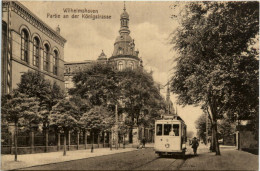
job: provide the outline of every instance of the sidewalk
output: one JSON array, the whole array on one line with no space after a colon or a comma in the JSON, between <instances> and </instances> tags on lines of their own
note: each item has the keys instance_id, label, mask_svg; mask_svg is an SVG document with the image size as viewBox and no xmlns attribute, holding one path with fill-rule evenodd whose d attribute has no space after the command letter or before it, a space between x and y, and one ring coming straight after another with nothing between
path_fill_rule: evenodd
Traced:
<instances>
[{"instance_id":1,"label":"sidewalk","mask_svg":"<svg viewBox=\"0 0 260 171\"><path fill-rule=\"evenodd\" d=\"M187 159L183 165L181 166L180 170L258 170L258 155L255 155L247 152L236 150L235 147L229 146L220 146L220 149L221 155L216 157L215 152L209 152L208 148L205 145L201 144L198 149L198 156L193 156L191 147L188 147L187 155Z\"/></svg>"},{"instance_id":2,"label":"sidewalk","mask_svg":"<svg viewBox=\"0 0 260 171\"><path fill-rule=\"evenodd\" d=\"M93 153L91 153L91 149L81 150L71 151L67 151L67 155L63 157L63 151L46 153L42 153L28 154L18 155L18 160L16 163L14 160L14 155L2 155L1 158L1 170L8 170L19 169L34 166L55 163L68 161L81 159L94 157L108 155L119 153L127 152L137 150L136 148L128 148L122 149L124 148L120 148L117 150L113 148L111 151L110 148L96 148Z\"/></svg>"}]
</instances>

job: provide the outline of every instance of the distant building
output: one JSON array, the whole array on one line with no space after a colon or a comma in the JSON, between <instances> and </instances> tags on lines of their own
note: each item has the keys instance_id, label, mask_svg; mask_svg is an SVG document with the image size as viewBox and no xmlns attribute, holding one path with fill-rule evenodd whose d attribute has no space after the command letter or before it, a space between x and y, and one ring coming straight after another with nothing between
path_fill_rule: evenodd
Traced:
<instances>
[{"instance_id":1,"label":"distant building","mask_svg":"<svg viewBox=\"0 0 260 171\"><path fill-rule=\"evenodd\" d=\"M110 63L114 64L118 70L122 70L128 68L134 69L140 67L142 67L142 60L139 56L138 58L139 52L139 51L135 49L135 44L134 39L132 39L130 35L129 24L129 15L126 11L125 7L124 6L124 10L120 17L121 25L119 32L120 34L116 39L115 43L114 44L114 50L112 56L108 59Z\"/></svg>"},{"instance_id":2,"label":"distant building","mask_svg":"<svg viewBox=\"0 0 260 171\"><path fill-rule=\"evenodd\" d=\"M107 57L103 50L96 60L89 60L78 62L67 62L64 64L65 66L64 74L65 78L65 89L68 93L68 89L74 87L72 80L72 78L75 73L88 67L92 64L98 62L110 63L110 64L114 65L116 69L121 71L122 70L127 68L134 69L141 67L143 67L142 63L142 59L139 56L139 51L135 50L135 46L134 39L132 39L130 35L129 24L129 14L127 13L125 7L124 10L122 14L121 13L120 22L121 24L119 32L120 34L116 39L114 45L114 50L112 56L108 58Z\"/></svg>"},{"instance_id":3,"label":"distant building","mask_svg":"<svg viewBox=\"0 0 260 171\"><path fill-rule=\"evenodd\" d=\"M21 75L29 70L38 71L45 75L46 79L50 80L51 83L56 82L64 90L64 45L66 41L60 34L60 29L58 26L55 31L24 6L17 1L2 1L2 43L1 47L2 49L1 53L2 57L1 61L2 65L1 78L1 82L2 94L10 93L14 89L16 88L21 79Z\"/></svg>"},{"instance_id":4,"label":"distant building","mask_svg":"<svg viewBox=\"0 0 260 171\"><path fill-rule=\"evenodd\" d=\"M67 94L69 89L74 87L73 81L72 80L75 73L85 69L89 67L93 62L94 61L88 60L90 61L73 62L65 62L64 65L64 75L65 87L65 91Z\"/></svg>"}]
</instances>

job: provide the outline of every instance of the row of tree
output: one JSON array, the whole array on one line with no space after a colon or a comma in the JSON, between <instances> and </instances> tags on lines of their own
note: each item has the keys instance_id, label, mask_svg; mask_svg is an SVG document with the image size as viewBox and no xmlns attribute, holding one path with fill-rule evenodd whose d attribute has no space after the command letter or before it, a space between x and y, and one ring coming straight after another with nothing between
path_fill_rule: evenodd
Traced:
<instances>
[{"instance_id":1,"label":"row of tree","mask_svg":"<svg viewBox=\"0 0 260 171\"><path fill-rule=\"evenodd\" d=\"M51 127L58 131L63 131L65 136L64 142L64 146L66 146L66 136L68 131L80 129L90 129L91 132L99 134L101 131L110 130L115 123L115 114L123 115L124 112L126 117L123 122L119 122L119 128L121 134L125 134L127 130L136 125L140 125L149 126L153 125L153 120L160 116L158 111L165 108L165 103L154 83L151 74L143 70L131 70L117 71L109 64L94 63L92 66L83 71L74 74L73 79L75 87L69 90L69 98L65 96L64 92L60 88L55 82L52 84L44 78L42 73L30 71L22 75L21 81L13 92L2 97L2 120L10 123L14 123L16 128L15 133L17 141L17 127L20 125L27 125L29 130L33 126L42 124L47 135L47 130ZM17 142L16 144L15 160L17 160ZM64 155L66 155L66 147L64 149Z\"/></svg>"},{"instance_id":2,"label":"row of tree","mask_svg":"<svg viewBox=\"0 0 260 171\"><path fill-rule=\"evenodd\" d=\"M74 75L73 80L75 87L70 90L69 94L73 96L78 95L83 99L89 100L90 104L98 106L107 106L111 111L115 112L115 105L119 105L119 114L123 113L127 113L127 121L129 126L144 124L148 126L152 123L154 118L158 117L158 111L165 108L165 102L160 93L159 89L156 87L151 73L148 73L140 67L134 70L128 69L121 71L116 70L112 65L108 64L96 63L86 70L82 72L79 72Z\"/></svg>"},{"instance_id":3,"label":"row of tree","mask_svg":"<svg viewBox=\"0 0 260 171\"><path fill-rule=\"evenodd\" d=\"M179 55L174 61L178 64L174 67L175 72L172 78L172 91L178 95L178 103L184 105L200 105L211 121L212 133L215 145L216 155L220 155L217 133L217 120L227 117L232 120L239 120L246 119L252 121L256 134L258 134L259 92L259 51L258 47L259 35L259 3L255 1L239 2L189 2L177 17L180 25L172 34L171 44L173 45L173 49L177 51Z\"/></svg>"}]
</instances>

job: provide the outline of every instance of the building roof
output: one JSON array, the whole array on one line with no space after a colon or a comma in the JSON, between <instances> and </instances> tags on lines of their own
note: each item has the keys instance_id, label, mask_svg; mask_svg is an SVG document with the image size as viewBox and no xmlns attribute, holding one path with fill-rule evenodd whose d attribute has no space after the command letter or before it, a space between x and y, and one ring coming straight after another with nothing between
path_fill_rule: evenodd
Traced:
<instances>
[{"instance_id":1,"label":"building roof","mask_svg":"<svg viewBox=\"0 0 260 171\"><path fill-rule=\"evenodd\" d=\"M105 54L103 50L102 51L100 55L99 54L98 60L107 60L107 56Z\"/></svg>"},{"instance_id":2,"label":"building roof","mask_svg":"<svg viewBox=\"0 0 260 171\"><path fill-rule=\"evenodd\" d=\"M16 8L17 9L21 11L27 15L29 15L30 19L38 22L39 26L41 27L49 33L48 37L49 36L54 36L56 37L64 43L66 43L66 39L64 38L57 32L53 29L47 24L34 14L26 7L24 5L17 1L3 1L3 6L11 5L11 6Z\"/></svg>"},{"instance_id":3,"label":"building roof","mask_svg":"<svg viewBox=\"0 0 260 171\"><path fill-rule=\"evenodd\" d=\"M95 62L92 60L86 60L84 61L75 61L69 62L65 62L64 65L68 65L81 64L86 64Z\"/></svg>"}]
</instances>

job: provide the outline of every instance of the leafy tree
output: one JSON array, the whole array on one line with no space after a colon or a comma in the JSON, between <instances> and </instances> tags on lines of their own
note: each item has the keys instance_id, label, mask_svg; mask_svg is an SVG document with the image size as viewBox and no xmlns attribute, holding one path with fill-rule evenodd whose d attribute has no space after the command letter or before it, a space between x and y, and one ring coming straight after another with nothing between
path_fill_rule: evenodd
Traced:
<instances>
[{"instance_id":1,"label":"leafy tree","mask_svg":"<svg viewBox=\"0 0 260 171\"><path fill-rule=\"evenodd\" d=\"M81 116L88 111L93 107L91 103L90 103L88 99L84 99L79 96L74 95L76 96L72 96L70 97L70 101L71 101L77 106Z\"/></svg>"},{"instance_id":2,"label":"leafy tree","mask_svg":"<svg viewBox=\"0 0 260 171\"><path fill-rule=\"evenodd\" d=\"M120 71L121 82L120 80L120 85L122 93L122 96L125 101L125 107L129 115L132 120L132 124L134 123L134 119L136 119L138 125L142 124L146 125L146 126L150 124L149 121L158 117L159 110L165 107L164 106L164 105L162 96L161 96L159 91L154 84L154 82L151 74L148 73L141 69L129 70L125 70L121 72Z\"/></svg>"},{"instance_id":3,"label":"leafy tree","mask_svg":"<svg viewBox=\"0 0 260 171\"><path fill-rule=\"evenodd\" d=\"M220 136L223 138L231 136L233 136L236 130L235 131L236 127L236 126L234 122L228 118L224 118L224 119L219 120L218 124L218 128Z\"/></svg>"},{"instance_id":4,"label":"leafy tree","mask_svg":"<svg viewBox=\"0 0 260 171\"><path fill-rule=\"evenodd\" d=\"M92 133L92 145L91 152L93 152L94 134L95 133L99 134L100 131L105 130L109 128L111 128L115 121L114 122L114 117L112 113L109 111L108 111L106 107L100 106L95 106L87 112L82 115L79 122L81 126L87 129L90 129Z\"/></svg>"},{"instance_id":5,"label":"leafy tree","mask_svg":"<svg viewBox=\"0 0 260 171\"><path fill-rule=\"evenodd\" d=\"M115 104L119 96L120 90L118 86L119 80L117 76L116 78L117 71L115 71L111 65L107 64L95 63L97 64L94 64L89 68L81 72L75 73L77 74L73 77L73 81L75 85L75 88L70 89L69 92L72 95L80 96L81 98L89 100L89 102L93 105L99 106L102 105L110 103Z\"/></svg>"},{"instance_id":6,"label":"leafy tree","mask_svg":"<svg viewBox=\"0 0 260 171\"><path fill-rule=\"evenodd\" d=\"M141 69L131 70L127 70L121 71L115 70L111 64L104 64L96 63L89 68L81 72L76 73L73 79L76 88L71 89L69 93L74 96L76 95L80 97L89 101L91 105L98 106L107 105L110 110L115 112L115 105L118 105L118 110L120 114L124 112L128 114L132 121L127 124L133 126L135 118L137 120L137 124L146 123L145 118L149 119L153 116L157 116L155 111L159 111L163 106L163 99L160 95L159 90L155 87L153 79L151 74L147 73ZM144 115L140 117L141 111Z\"/></svg>"},{"instance_id":7,"label":"leafy tree","mask_svg":"<svg viewBox=\"0 0 260 171\"><path fill-rule=\"evenodd\" d=\"M17 161L17 144L18 124L28 125L35 124L39 123L42 118L38 111L39 109L39 102L35 99L37 98L29 97L24 94L22 94L17 91L14 91L10 94L8 94L4 96L2 96L2 106L1 111L2 115L2 119L15 124L15 161Z\"/></svg>"},{"instance_id":8,"label":"leafy tree","mask_svg":"<svg viewBox=\"0 0 260 171\"><path fill-rule=\"evenodd\" d=\"M203 140L203 141L205 144L207 140L206 137L206 119L205 114L203 114L195 121L195 125L197 130L197 134L199 138ZM208 125L208 136L209 134L210 136L211 132L209 128L212 126L210 125Z\"/></svg>"},{"instance_id":9,"label":"leafy tree","mask_svg":"<svg viewBox=\"0 0 260 171\"><path fill-rule=\"evenodd\" d=\"M65 157L66 153L66 142L68 131L79 128L78 127L78 122L80 118L80 116L79 111L76 105L71 101L67 99L62 99L52 108L51 113L49 117L50 121L50 125L56 127L64 132L64 150L63 154Z\"/></svg>"},{"instance_id":10,"label":"leafy tree","mask_svg":"<svg viewBox=\"0 0 260 171\"><path fill-rule=\"evenodd\" d=\"M41 113L43 116L45 127L47 127L48 121L48 117L49 113L54 105L61 99L65 97L63 92L57 84L55 81L52 85L49 80L44 79L44 75L39 72L29 71L21 76L21 81L18 85L18 90L19 92L27 95L30 97L35 97L39 100L41 108Z\"/></svg>"},{"instance_id":11,"label":"leafy tree","mask_svg":"<svg viewBox=\"0 0 260 171\"><path fill-rule=\"evenodd\" d=\"M175 72L172 78L172 89L174 93L178 94L178 102L183 105L201 105L204 110L208 112L212 125L212 132L216 150L216 155L220 155L219 145L217 139L217 120L223 118L223 114L228 114L229 117L235 119L252 119L257 124L258 109L258 49L255 48L256 41L259 31L259 2L192 2L187 4L180 16L180 26L172 35L171 43L173 44L173 48L178 51L179 55L176 59L177 64L175 68Z\"/></svg>"}]
</instances>

